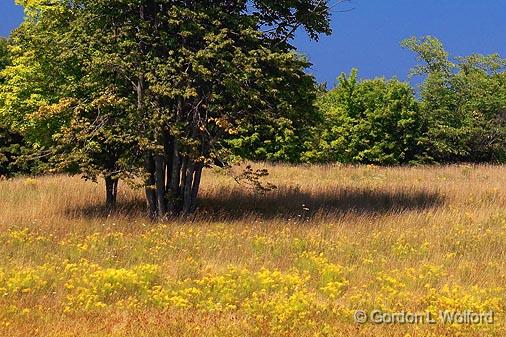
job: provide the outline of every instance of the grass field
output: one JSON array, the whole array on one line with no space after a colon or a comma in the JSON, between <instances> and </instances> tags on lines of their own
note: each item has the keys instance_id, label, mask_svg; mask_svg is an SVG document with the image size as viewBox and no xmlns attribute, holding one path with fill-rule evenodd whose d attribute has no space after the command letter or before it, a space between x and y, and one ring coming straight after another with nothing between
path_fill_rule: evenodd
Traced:
<instances>
[{"instance_id":1,"label":"grass field","mask_svg":"<svg viewBox=\"0 0 506 337\"><path fill-rule=\"evenodd\" d=\"M193 220L185 222L153 223L144 218L142 193L121 185L119 211L109 215L101 208L103 201L102 186L70 177L60 176L0 181L0 336L395 336L506 336L506 166L465 166L409 168L345 167L334 166L312 167L268 166L271 176L267 179L279 188L264 196L258 196L236 184L232 178L218 171L207 170L203 179L202 207ZM437 317L440 310L494 311L494 324L357 324L353 317L357 309L368 311L432 313Z\"/></svg>"}]
</instances>

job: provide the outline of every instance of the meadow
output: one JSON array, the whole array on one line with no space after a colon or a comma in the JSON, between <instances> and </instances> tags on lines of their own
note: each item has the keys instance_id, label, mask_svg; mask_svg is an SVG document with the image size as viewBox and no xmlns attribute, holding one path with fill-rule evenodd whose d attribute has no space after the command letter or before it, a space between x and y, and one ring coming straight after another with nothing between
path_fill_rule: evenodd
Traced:
<instances>
[{"instance_id":1,"label":"meadow","mask_svg":"<svg viewBox=\"0 0 506 337\"><path fill-rule=\"evenodd\" d=\"M118 210L110 214L103 209L103 187L76 177L53 176L0 180L0 336L395 336L506 336L506 166L449 166L381 168L373 166L295 166L254 164L269 169L268 180L278 188L261 196L237 183L222 171L209 169L204 172L200 210L192 219L154 222L144 217L143 192L120 185ZM435 315L442 310L493 311L495 323L491 324L356 324L354 314L358 310L429 312Z\"/></svg>"}]
</instances>

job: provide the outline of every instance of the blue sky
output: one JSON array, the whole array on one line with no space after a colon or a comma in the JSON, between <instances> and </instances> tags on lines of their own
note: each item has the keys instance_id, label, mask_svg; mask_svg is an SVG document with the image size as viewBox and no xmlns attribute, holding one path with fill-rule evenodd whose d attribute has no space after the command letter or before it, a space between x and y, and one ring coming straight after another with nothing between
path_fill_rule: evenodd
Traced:
<instances>
[{"instance_id":1,"label":"blue sky","mask_svg":"<svg viewBox=\"0 0 506 337\"><path fill-rule=\"evenodd\" d=\"M502 0L354 0L335 7L332 24L334 31L331 37L322 36L319 42L312 42L300 31L294 43L303 54L307 55L314 65L309 71L315 74L319 81L327 81L331 87L340 72L349 72L352 67L358 68L360 77L367 78L380 76L391 77L395 76L404 80L415 61L415 56L400 47L400 40L410 36L432 35L441 39L452 55L467 55L473 53L498 53L506 58L506 1ZM21 22L23 14L21 8L14 5L14 0L0 0L0 35L5 36ZM338 10L354 9L348 12L338 12Z\"/></svg>"}]
</instances>

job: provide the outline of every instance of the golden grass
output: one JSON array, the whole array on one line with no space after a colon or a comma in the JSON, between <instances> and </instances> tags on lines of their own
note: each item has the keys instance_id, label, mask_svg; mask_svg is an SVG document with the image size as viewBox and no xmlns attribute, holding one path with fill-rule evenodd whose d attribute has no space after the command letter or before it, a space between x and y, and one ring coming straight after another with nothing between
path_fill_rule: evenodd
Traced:
<instances>
[{"instance_id":1,"label":"golden grass","mask_svg":"<svg viewBox=\"0 0 506 337\"><path fill-rule=\"evenodd\" d=\"M233 179L219 171L209 170L204 175L200 211L191 221L151 222L144 217L142 193L120 185L119 211L109 215L103 209L103 187L74 177L56 176L0 181L0 293L0 336L389 336L506 336L506 166L466 166L395 168L328 166L255 165L269 168L268 180L279 188L261 197L236 184ZM352 316L357 309L419 312L451 310L495 311L495 323L491 325L400 324L396 325L356 324Z\"/></svg>"}]
</instances>

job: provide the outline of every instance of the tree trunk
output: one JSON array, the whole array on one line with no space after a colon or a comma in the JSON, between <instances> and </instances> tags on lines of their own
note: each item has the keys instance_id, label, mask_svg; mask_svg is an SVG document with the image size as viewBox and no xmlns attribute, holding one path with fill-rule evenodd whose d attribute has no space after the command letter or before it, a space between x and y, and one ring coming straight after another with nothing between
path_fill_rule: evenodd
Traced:
<instances>
[{"instance_id":1,"label":"tree trunk","mask_svg":"<svg viewBox=\"0 0 506 337\"><path fill-rule=\"evenodd\" d=\"M164 136L164 150L166 170L166 193L170 193L170 185L172 178L173 157L174 145L175 140L174 139L167 131Z\"/></svg>"},{"instance_id":2,"label":"tree trunk","mask_svg":"<svg viewBox=\"0 0 506 337\"><path fill-rule=\"evenodd\" d=\"M155 177L156 169L155 160L152 151L149 150L145 150L144 157L144 166L147 176L145 183L145 189L146 199L149 215L152 218L156 218L158 215L157 199L155 187L156 181ZM147 120L148 116L143 103L144 99L144 74L139 70L137 79L137 83L135 86L137 97L137 111L139 115L144 117L144 124L142 125L144 136L147 137ZM138 43L138 47L141 54L146 52L146 46L141 39ZM145 20L145 8L142 4L139 9L139 16L141 20Z\"/></svg>"},{"instance_id":3,"label":"tree trunk","mask_svg":"<svg viewBox=\"0 0 506 337\"><path fill-rule=\"evenodd\" d=\"M165 217L167 212L165 183L165 179L166 169L164 157L162 154L157 154L155 157L155 174L156 194L157 204L158 216Z\"/></svg>"},{"instance_id":4,"label":"tree trunk","mask_svg":"<svg viewBox=\"0 0 506 337\"><path fill-rule=\"evenodd\" d=\"M171 163L172 167L169 168L171 172L168 192L169 194L169 209L172 215L178 215L180 211L181 207L181 201L180 194L181 186L180 188L181 170L181 159L179 153L178 145L177 140L174 139L172 149L173 149Z\"/></svg>"},{"instance_id":5,"label":"tree trunk","mask_svg":"<svg viewBox=\"0 0 506 337\"><path fill-rule=\"evenodd\" d=\"M202 173L204 167L204 163L200 163L196 166L195 170L191 195L191 200L190 204L189 213L193 213L196 211L197 205L197 197L199 192Z\"/></svg>"},{"instance_id":6,"label":"tree trunk","mask_svg":"<svg viewBox=\"0 0 506 337\"><path fill-rule=\"evenodd\" d=\"M115 179L109 176L107 176L106 178L105 176L106 194L106 209L111 210L115 208L117 204L118 179Z\"/></svg>"},{"instance_id":7,"label":"tree trunk","mask_svg":"<svg viewBox=\"0 0 506 337\"><path fill-rule=\"evenodd\" d=\"M145 183L146 200L150 218L155 218L158 214L157 201L155 187L155 173L156 169L155 165L155 161L151 152L152 151L145 150L144 157L144 168L146 172L147 176ZM143 104L144 88L144 78L142 74L139 74L136 88L137 94L137 110L140 115L145 113ZM146 126L144 126L144 132L146 132Z\"/></svg>"},{"instance_id":8,"label":"tree trunk","mask_svg":"<svg viewBox=\"0 0 506 337\"><path fill-rule=\"evenodd\" d=\"M190 213L190 209L192 205L191 201L193 184L194 166L193 160L189 159L187 159L187 166L185 174L184 188L183 193L183 207L182 211L184 215L186 215Z\"/></svg>"},{"instance_id":9,"label":"tree trunk","mask_svg":"<svg viewBox=\"0 0 506 337\"><path fill-rule=\"evenodd\" d=\"M148 175L145 182L145 188L146 200L150 218L154 218L158 215L157 200L155 186L155 163L152 155L146 152L144 166L145 170Z\"/></svg>"}]
</instances>

